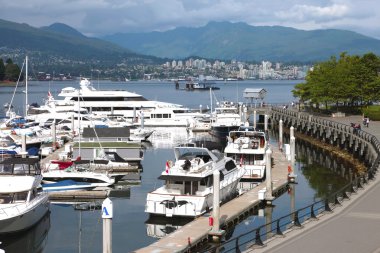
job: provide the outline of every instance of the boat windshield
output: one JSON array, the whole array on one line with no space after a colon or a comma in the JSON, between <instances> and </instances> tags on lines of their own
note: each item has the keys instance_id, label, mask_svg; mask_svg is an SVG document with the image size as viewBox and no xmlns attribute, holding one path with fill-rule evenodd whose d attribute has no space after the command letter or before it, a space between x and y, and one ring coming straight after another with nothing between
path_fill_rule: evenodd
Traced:
<instances>
[{"instance_id":1,"label":"boat windshield","mask_svg":"<svg viewBox=\"0 0 380 253\"><path fill-rule=\"evenodd\" d=\"M177 160L190 160L196 157L202 158L203 160L208 162L208 161L213 158L210 155L210 154L207 149L201 148L184 147L180 147L175 149L176 157Z\"/></svg>"}]
</instances>

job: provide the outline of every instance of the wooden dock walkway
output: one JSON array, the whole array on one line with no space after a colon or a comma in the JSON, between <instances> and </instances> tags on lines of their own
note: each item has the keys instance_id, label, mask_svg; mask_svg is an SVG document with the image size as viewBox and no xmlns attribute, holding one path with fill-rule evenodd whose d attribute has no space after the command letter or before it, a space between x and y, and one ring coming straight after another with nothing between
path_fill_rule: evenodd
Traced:
<instances>
[{"instance_id":1,"label":"wooden dock walkway","mask_svg":"<svg viewBox=\"0 0 380 253\"><path fill-rule=\"evenodd\" d=\"M209 224L209 218L210 214L206 214L197 218L193 221L187 224L181 228L148 246L134 251L136 253L145 253L158 252L162 253L185 252L190 248L207 241L212 227ZM229 227L236 224L256 210L261 202L258 195L259 191L266 187L266 183L263 182L253 189L226 203L220 207L220 223L221 227L225 226ZM275 198L284 192L288 183L288 165L291 163L286 159L285 154L281 152L278 148L271 146L273 162L272 167L272 172L273 194Z\"/></svg>"}]
</instances>

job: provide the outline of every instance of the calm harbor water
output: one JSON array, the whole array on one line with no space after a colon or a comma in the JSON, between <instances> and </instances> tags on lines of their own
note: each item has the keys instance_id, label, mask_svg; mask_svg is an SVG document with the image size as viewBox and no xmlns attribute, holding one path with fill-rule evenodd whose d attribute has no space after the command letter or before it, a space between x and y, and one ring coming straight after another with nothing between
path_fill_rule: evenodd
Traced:
<instances>
[{"instance_id":1,"label":"calm harbor water","mask_svg":"<svg viewBox=\"0 0 380 253\"><path fill-rule=\"evenodd\" d=\"M155 133L144 151L143 170L140 183L133 185L122 185L116 186L115 193L119 197L112 197L114 207L113 230L113 252L129 252L155 242L157 238L183 225L183 221L167 219L161 220L153 220L144 212L146 195L150 191L162 184L156 179L165 167L166 160L174 158L172 147L191 137L201 137L187 133L185 129L166 129ZM36 226L29 231L8 237L0 237L1 244L0 248L8 252L102 252L102 225L101 212L97 207L100 203L93 203L86 208L68 203L51 203L51 213ZM302 207L338 188L346 182L344 176L339 172L342 161L337 161L322 151L311 147L297 139L297 160L296 171L298 184L295 184L296 208ZM166 82L141 82L116 83L105 81L93 81L95 88L108 89L123 89L141 94L148 98L177 103L193 108L205 107L210 104L210 92L175 90L174 83ZM246 88L264 88L268 92L264 102L285 104L294 100L291 91L296 83L302 81L244 81L236 82L218 83L221 89L213 92L215 97L220 101L227 100L245 102L242 92ZM62 88L69 86L78 87L78 81L65 82L30 82L28 87L29 103L36 102L41 104L49 89L55 97ZM264 223L266 218L259 216L250 216L230 232L230 236L238 235ZM274 201L273 220L290 212L290 197L287 193L283 195ZM14 103L16 111L22 113L25 102L25 87L20 87L15 95ZM0 100L2 104L9 102L15 89L11 87L0 87ZM271 144L276 146L275 136L271 135ZM336 168L330 169L332 163Z\"/></svg>"}]
</instances>

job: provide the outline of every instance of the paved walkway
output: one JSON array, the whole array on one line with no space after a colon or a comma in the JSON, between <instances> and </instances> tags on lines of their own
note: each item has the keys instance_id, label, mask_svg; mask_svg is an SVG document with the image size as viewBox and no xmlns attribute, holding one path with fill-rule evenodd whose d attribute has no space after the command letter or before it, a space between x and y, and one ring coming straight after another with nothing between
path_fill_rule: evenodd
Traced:
<instances>
[{"instance_id":1,"label":"paved walkway","mask_svg":"<svg viewBox=\"0 0 380 253\"><path fill-rule=\"evenodd\" d=\"M340 207L335 208L332 213L322 215L319 220L304 224L304 228L289 231L284 238L277 238L270 242L263 248L257 249L253 249L252 252L277 252L286 253L305 252L312 253L316 252L331 253L341 252L348 253L359 253L380 252L380 203L379 199L380 193L380 174L378 173L375 179L369 182L364 188L359 190L357 194L352 195L350 200L345 200ZM370 133L376 136L380 140L380 121L369 123L369 127L362 127L362 130ZM359 116L351 116L342 118L330 118L328 119L347 124L354 123L362 123L362 118ZM245 252L251 252L250 250Z\"/></svg>"}]
</instances>

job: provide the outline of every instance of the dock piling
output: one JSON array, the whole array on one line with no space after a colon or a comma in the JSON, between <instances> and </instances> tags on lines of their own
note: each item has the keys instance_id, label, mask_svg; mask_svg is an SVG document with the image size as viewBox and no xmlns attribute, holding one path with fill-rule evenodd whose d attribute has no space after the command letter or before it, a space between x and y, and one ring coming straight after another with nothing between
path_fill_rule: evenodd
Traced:
<instances>
[{"instance_id":1,"label":"dock piling","mask_svg":"<svg viewBox=\"0 0 380 253\"><path fill-rule=\"evenodd\" d=\"M112 226L113 210L113 206L112 201L108 198L107 198L103 201L102 208L103 229L103 253L112 253Z\"/></svg>"}]
</instances>

